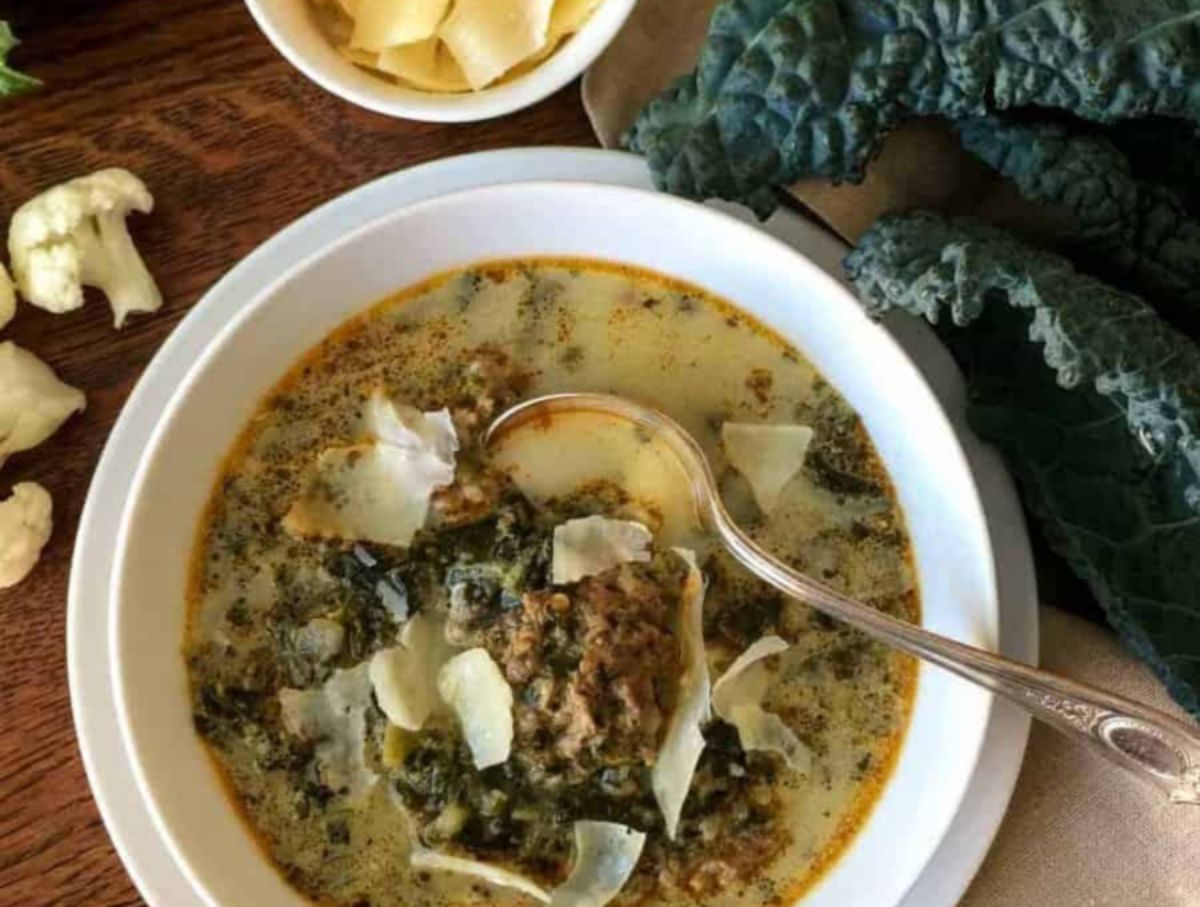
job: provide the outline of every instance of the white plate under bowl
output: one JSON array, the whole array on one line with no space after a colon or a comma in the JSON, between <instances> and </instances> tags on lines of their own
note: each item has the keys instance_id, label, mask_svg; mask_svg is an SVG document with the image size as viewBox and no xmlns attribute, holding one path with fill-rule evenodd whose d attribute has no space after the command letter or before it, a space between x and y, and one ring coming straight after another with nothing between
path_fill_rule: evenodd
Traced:
<instances>
[{"instance_id":1,"label":"white plate under bowl","mask_svg":"<svg viewBox=\"0 0 1200 907\"><path fill-rule=\"evenodd\" d=\"M242 893L283 887L258 860L247 856L246 833L219 802L221 798L189 727L180 660L177 655L179 610L161 608L151 621L172 643L159 647L150 637L125 633L121 641L152 643L125 651L120 659L121 685L126 691L147 687L150 695L133 697L125 725L136 746L127 754L112 729L114 710L112 683L101 656L104 622L116 615L106 584L112 576L111 543L120 503L131 487L131 465L152 435L164 404L198 354L223 348L212 343L230 317L263 291L278 273L355 227L407 203L464 187L532 176L583 179L630 185L645 185L640 162L620 155L598 152L538 150L494 153L447 161L382 180L318 211L270 242L230 274L187 318L156 359L128 405L104 455L81 526L72 579L68 634L73 703L86 765L103 812L123 857L148 900L155 904L188 905L199 903L148 821L148 804L141 799L124 762L131 755L146 788L155 792L155 819L196 880L203 878L213 904L267 903ZM863 878L878 878L870 904L897 904L930 855L934 856L905 902L926 907L954 903L987 846L1009 794L1024 743L1026 724L1004 710L993 710L982 765L988 770L972 783L968 808L954 819L954 834L933 854L967 780L987 711L986 697L933 669L922 675L921 696L912 736L896 779L855 847L806 903L817 904L841 891L859 902ZM973 444L968 451L983 479L1001 571L1006 620L1000 625L1000 644L1005 651L1026 658L1033 656L1034 626L1031 572L1019 515L1002 472ZM255 351L267 364L239 388L248 409L258 388L264 390L299 349L291 344L313 342L345 314L406 280L393 273L387 286L358 288L365 294L342 313L308 311L307 334ZM732 260L726 274L689 271L685 259L661 253L651 260L590 245L585 249L564 247L557 233L552 244L541 243L539 251L584 252L644 263L691 278L737 299L741 294L721 281L733 278ZM886 458L902 457L891 463L894 474L905 453L904 433L897 433L891 450L885 424L872 425L872 416L833 367L814 356L865 414ZM902 764L918 752L917 740L929 739L929 727L941 738L925 758L935 758L938 750L961 748L952 765L939 765L936 774L923 774ZM921 385L898 358L894 376L911 392L933 433L945 438L936 407L930 408ZM823 259L837 258L837 246L795 219L776 226L791 239L811 244ZM956 627L965 637L983 640L995 637L994 612L989 604ZM945 502L950 513L959 508L970 537L979 538L978 514L968 480L954 501ZM592 191L590 204L602 204L604 217L618 220L635 196ZM822 296L836 297L835 286L815 270L794 262L785 269L803 274L809 290L817 287ZM233 412L214 433L210 459L226 446L245 414ZM988 563L949 581L975 583L971 593L985 598L992 565ZM709 220L675 202L661 199L636 203L685 215L689 223ZM184 510L196 506L207 484L200 475L177 501ZM765 249L749 230L739 234L726 224L719 227L724 238L737 234L743 251ZM176 544L162 563L181 572L184 555ZM269 305L228 330L234 333L269 315ZM202 845L188 839L188 825L214 832ZM894 872L871 871L871 853L875 863L895 860ZM927 333L906 331L909 341L930 347ZM139 546L136 562L158 558L153 548ZM470 257L518 250L487 247L485 242ZM959 483L966 471L951 456L947 464ZM227 892L210 890L225 878L240 882ZM429 248L423 264L436 268L439 248ZM893 836L872 845L872 835L890 826ZM212 838L230 843L231 854L218 854ZM876 329L864 326L878 340L876 351L890 348ZM290 891L271 889L278 903L289 903ZM926 598L934 587L944 580L926 574ZM943 374L938 380L954 397L953 379ZM183 436L174 430L158 436L166 443ZM390 230L412 214L389 217ZM151 488L157 471L151 467L144 478ZM769 318L793 337L798 330ZM939 544L963 544L960 539L940 537ZM192 385L192 393L204 390L205 380ZM199 789L208 795L186 802ZM902 805L908 796L907 811L891 814ZM906 794L905 775L915 779ZM142 719L146 716L163 720L152 725ZM471 226L463 209L461 227ZM171 763L170 774L164 774L166 755ZM140 574L129 560L132 577ZM913 501L904 501L912 517ZM181 806L193 810L182 817Z\"/></svg>"}]
</instances>

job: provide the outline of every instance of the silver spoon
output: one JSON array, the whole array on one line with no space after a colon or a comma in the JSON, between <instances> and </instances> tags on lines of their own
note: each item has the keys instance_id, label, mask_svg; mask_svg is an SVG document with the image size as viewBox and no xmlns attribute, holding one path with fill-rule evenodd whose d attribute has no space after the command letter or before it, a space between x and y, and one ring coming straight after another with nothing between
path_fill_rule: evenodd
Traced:
<instances>
[{"instance_id":1,"label":"silver spoon","mask_svg":"<svg viewBox=\"0 0 1200 907\"><path fill-rule=\"evenodd\" d=\"M761 548L741 530L726 511L703 450L685 429L661 412L620 397L600 394L570 393L538 397L504 411L490 426L483 442L489 446L523 426L546 428L556 415L590 412L626 420L671 451L690 483L696 514L702 527L715 534L741 565L780 591L850 625L878 641L939 666L1004 697L1042 721L1087 744L1113 762L1159 786L1173 802L1200 804L1200 728L1138 703L937 634L870 608L791 568Z\"/></svg>"}]
</instances>

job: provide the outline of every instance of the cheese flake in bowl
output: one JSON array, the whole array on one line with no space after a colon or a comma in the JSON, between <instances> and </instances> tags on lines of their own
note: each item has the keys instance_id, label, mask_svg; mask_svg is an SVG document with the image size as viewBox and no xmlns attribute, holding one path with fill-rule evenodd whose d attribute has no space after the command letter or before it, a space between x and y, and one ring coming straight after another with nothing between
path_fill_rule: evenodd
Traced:
<instances>
[{"instance_id":1,"label":"cheese flake in bowl","mask_svg":"<svg viewBox=\"0 0 1200 907\"><path fill-rule=\"evenodd\" d=\"M324 32L339 52L355 65L407 87L429 93L477 92L525 74L554 53L567 39L581 29L605 0L370 0L311 0Z\"/></svg>"}]
</instances>

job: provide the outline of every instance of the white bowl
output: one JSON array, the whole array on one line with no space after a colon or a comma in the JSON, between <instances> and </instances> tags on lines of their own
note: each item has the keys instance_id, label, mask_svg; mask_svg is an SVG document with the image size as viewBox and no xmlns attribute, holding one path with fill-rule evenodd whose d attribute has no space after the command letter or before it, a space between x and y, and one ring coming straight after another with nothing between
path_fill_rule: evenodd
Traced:
<instances>
[{"instance_id":1,"label":"white bowl","mask_svg":"<svg viewBox=\"0 0 1200 907\"><path fill-rule=\"evenodd\" d=\"M202 899L215 907L270 907L304 904L266 862L227 799L192 723L182 645L189 555L195 528L221 460L261 398L300 355L344 320L383 296L438 272L485 259L540 254L596 257L638 265L694 282L739 304L794 342L859 411L895 483L912 534L927 627L970 643L995 648L997 612L993 558L978 494L952 429L918 372L887 333L867 319L845 287L779 241L718 212L656 193L582 183L523 183L472 190L407 207L370 224L295 265L245 307L198 360L165 410L137 472L118 535L110 633L119 721L133 770L161 836ZM898 903L937 847L956 811L978 756L992 700L988 694L937 669L922 668L909 734L892 780L851 848L805 898L806 907L858 904L886 907Z\"/></svg>"},{"instance_id":2,"label":"white bowl","mask_svg":"<svg viewBox=\"0 0 1200 907\"><path fill-rule=\"evenodd\" d=\"M263 32L284 57L315 83L353 104L393 117L431 122L470 122L502 116L535 104L582 74L612 41L636 5L637 0L604 0L579 31L566 39L558 49L534 69L515 79L477 92L457 94L430 93L398 85L352 64L335 49L316 23L310 0L246 0L246 5Z\"/></svg>"}]
</instances>

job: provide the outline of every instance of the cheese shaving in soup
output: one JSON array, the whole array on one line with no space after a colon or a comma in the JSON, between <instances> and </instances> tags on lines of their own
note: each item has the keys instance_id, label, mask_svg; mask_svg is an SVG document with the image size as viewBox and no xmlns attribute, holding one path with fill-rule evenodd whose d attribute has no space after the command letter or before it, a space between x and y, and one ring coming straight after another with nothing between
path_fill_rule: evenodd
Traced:
<instances>
[{"instance_id":1,"label":"cheese shaving in soup","mask_svg":"<svg viewBox=\"0 0 1200 907\"><path fill-rule=\"evenodd\" d=\"M778 557L890 614L917 621L920 612L905 523L880 462L854 411L801 355L749 316L697 287L593 260L529 260L489 262L436 277L366 311L325 338L268 392L215 478L194 550L185 647L194 723L264 853L305 901L330 907L768 907L797 902L854 838L886 782L905 729L915 676L912 662L748 576L698 525L686 479L669 449L623 421L590 412L528 424L486 447L481 439L499 413L535 395L601 389L657 406L687 427L710 460L726 507L748 534Z\"/></svg>"},{"instance_id":2,"label":"cheese shaving in soup","mask_svg":"<svg viewBox=\"0 0 1200 907\"><path fill-rule=\"evenodd\" d=\"M350 41L350 47L372 51L382 51L391 47L418 42L432 37L445 16L451 0L362 0L358 0L354 12L354 28Z\"/></svg>"},{"instance_id":3,"label":"cheese shaving in soup","mask_svg":"<svg viewBox=\"0 0 1200 907\"><path fill-rule=\"evenodd\" d=\"M284 526L291 534L407 546L426 521L431 497L436 490L453 482L458 441L447 411L422 414L409 407L400 408L376 393L369 401L366 425L374 440L364 443L327 449L319 456L306 488L284 517Z\"/></svg>"},{"instance_id":4,"label":"cheese shaving in soup","mask_svg":"<svg viewBox=\"0 0 1200 907\"><path fill-rule=\"evenodd\" d=\"M439 673L437 684L441 697L454 711L458 717L464 739L472 754L476 768L482 769L503 763L509 758L513 739L512 690L486 648L475 648L455 656L444 665Z\"/></svg>"},{"instance_id":5,"label":"cheese shaving in soup","mask_svg":"<svg viewBox=\"0 0 1200 907\"><path fill-rule=\"evenodd\" d=\"M665 822L667 837L675 839L684 804L705 743L701 727L710 717L710 693L706 651L704 645L702 620L704 596L704 581L693 552L678 548L674 551L687 563L688 573L678 615L677 633L682 654L682 671L678 680L677 702L654 766L652 776L653 789Z\"/></svg>"},{"instance_id":6,"label":"cheese shaving in soup","mask_svg":"<svg viewBox=\"0 0 1200 907\"><path fill-rule=\"evenodd\" d=\"M553 907L604 907L621 891L636 866L645 842L645 834L616 823L592 821L579 821L574 824L575 853L570 874L561 885L549 892L530 879L501 866L421 848L414 849L411 859L412 866L423 869L437 870L474 877L490 885L514 890Z\"/></svg>"},{"instance_id":7,"label":"cheese shaving in soup","mask_svg":"<svg viewBox=\"0 0 1200 907\"><path fill-rule=\"evenodd\" d=\"M714 685L712 696L713 708L717 715L737 728L741 745L746 751L759 750L778 753L794 771L809 772L812 760L811 754L794 732L777 716L766 711L761 704L767 690L769 678L762 660L787 651L790 647L787 642L776 636L767 636L757 641L741 654Z\"/></svg>"},{"instance_id":8,"label":"cheese shaving in soup","mask_svg":"<svg viewBox=\"0 0 1200 907\"><path fill-rule=\"evenodd\" d=\"M652 539L650 531L638 522L611 519L600 516L591 516L569 521L555 528L553 537L552 580L555 584L565 584L602 573L623 563L648 562L651 558L648 547Z\"/></svg>"},{"instance_id":9,"label":"cheese shaving in soup","mask_svg":"<svg viewBox=\"0 0 1200 907\"><path fill-rule=\"evenodd\" d=\"M439 474L444 485L453 479L455 456L459 448L458 438L449 411L444 408L435 412L423 413L410 406L398 405L377 389L367 403L366 427L378 442L403 450L431 471L442 470Z\"/></svg>"},{"instance_id":10,"label":"cheese shaving in soup","mask_svg":"<svg viewBox=\"0 0 1200 907\"><path fill-rule=\"evenodd\" d=\"M406 623L401 634L399 645L377 651L370 661L369 672L377 705L392 724L409 731L419 730L441 701L438 686L439 673L454 651L445 641L444 621L420 613Z\"/></svg>"},{"instance_id":11,"label":"cheese shaving in soup","mask_svg":"<svg viewBox=\"0 0 1200 907\"><path fill-rule=\"evenodd\" d=\"M756 502L763 513L770 515L778 505L784 489L801 468L814 432L809 426L795 425L756 425L726 422L722 427L722 443L730 465L744 477L750 485Z\"/></svg>"},{"instance_id":12,"label":"cheese shaving in soup","mask_svg":"<svg viewBox=\"0 0 1200 907\"><path fill-rule=\"evenodd\" d=\"M320 454L307 489L288 511L283 520L285 528L294 535L367 541L405 547L425 522L430 498L435 489L445 484L440 470L422 471L404 451L379 443L332 448Z\"/></svg>"},{"instance_id":13,"label":"cheese shaving in soup","mask_svg":"<svg viewBox=\"0 0 1200 907\"><path fill-rule=\"evenodd\" d=\"M410 862L412 866L419 869L443 871L477 878L489 885L516 891L545 904L550 901L550 896L540 885L519 874L490 863L449 855L421 847L413 849Z\"/></svg>"},{"instance_id":14,"label":"cheese shaving in soup","mask_svg":"<svg viewBox=\"0 0 1200 907\"><path fill-rule=\"evenodd\" d=\"M581 821L574 824L575 852L572 870L565 882L553 891L550 900L551 907L604 907L621 891L636 867L647 835L618 823L591 821Z\"/></svg>"},{"instance_id":15,"label":"cheese shaving in soup","mask_svg":"<svg viewBox=\"0 0 1200 907\"><path fill-rule=\"evenodd\" d=\"M310 690L283 689L278 693L282 723L289 734L315 745L314 755L322 781L332 790L344 791L351 800L361 800L375 783L376 775L366 766L364 754L366 711L370 704L371 687L365 665L353 669L336 671L321 688Z\"/></svg>"}]
</instances>

